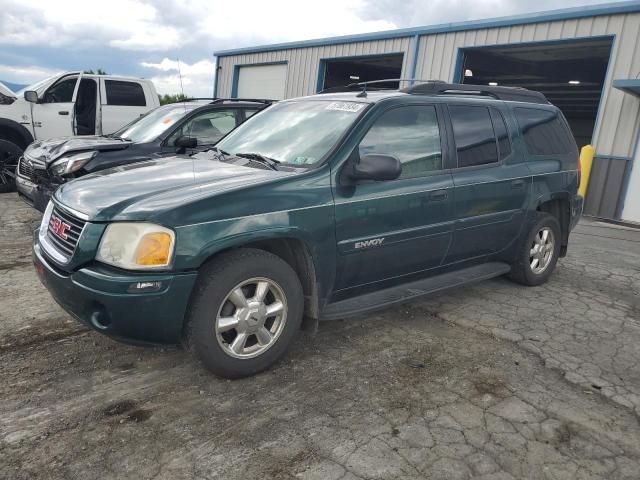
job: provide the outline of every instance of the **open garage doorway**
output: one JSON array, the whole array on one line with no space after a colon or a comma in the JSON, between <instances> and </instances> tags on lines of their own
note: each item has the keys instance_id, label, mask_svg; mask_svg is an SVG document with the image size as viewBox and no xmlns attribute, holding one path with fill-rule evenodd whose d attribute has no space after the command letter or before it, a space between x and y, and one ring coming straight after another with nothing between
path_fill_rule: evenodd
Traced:
<instances>
[{"instance_id":1,"label":"open garage doorway","mask_svg":"<svg viewBox=\"0 0 640 480\"><path fill-rule=\"evenodd\" d=\"M588 39L541 42L515 45L465 48L461 53L461 59L458 65L459 78L454 80L462 83L511 86L522 87L542 92L550 101L562 110L570 125L579 147L590 143L595 125L613 41L613 37L598 37Z\"/></svg>"},{"instance_id":2,"label":"open garage doorway","mask_svg":"<svg viewBox=\"0 0 640 480\"><path fill-rule=\"evenodd\" d=\"M402 70L403 57L402 53L376 55L329 59L322 59L320 65L320 81L318 87L318 91L347 85L353 83L378 80L400 78ZM389 82L378 86L381 87L395 89L399 88L399 82Z\"/></svg>"}]
</instances>

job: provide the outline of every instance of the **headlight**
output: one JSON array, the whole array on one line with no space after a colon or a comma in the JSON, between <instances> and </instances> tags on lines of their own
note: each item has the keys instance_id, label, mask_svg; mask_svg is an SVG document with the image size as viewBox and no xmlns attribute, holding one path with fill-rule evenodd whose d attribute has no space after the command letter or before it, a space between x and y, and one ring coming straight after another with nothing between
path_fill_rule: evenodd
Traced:
<instances>
[{"instance_id":1,"label":"headlight","mask_svg":"<svg viewBox=\"0 0 640 480\"><path fill-rule=\"evenodd\" d=\"M109 224L102 237L96 257L98 261L125 269L156 269L166 267L170 265L172 258L175 241L175 235L173 231L164 227L149 223L120 222Z\"/></svg>"},{"instance_id":2,"label":"headlight","mask_svg":"<svg viewBox=\"0 0 640 480\"><path fill-rule=\"evenodd\" d=\"M67 175L71 173L75 172L84 166L88 162L97 155L97 151L90 151L86 152L83 152L60 159L53 163L50 168L53 173L59 176Z\"/></svg>"}]
</instances>

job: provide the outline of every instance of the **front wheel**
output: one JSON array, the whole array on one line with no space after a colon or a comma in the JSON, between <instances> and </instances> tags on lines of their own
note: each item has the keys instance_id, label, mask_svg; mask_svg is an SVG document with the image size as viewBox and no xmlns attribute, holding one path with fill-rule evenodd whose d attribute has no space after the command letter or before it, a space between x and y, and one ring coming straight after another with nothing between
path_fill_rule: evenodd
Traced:
<instances>
[{"instance_id":1,"label":"front wheel","mask_svg":"<svg viewBox=\"0 0 640 480\"><path fill-rule=\"evenodd\" d=\"M520 248L510 274L510 278L518 283L530 286L540 285L548 281L555 267L559 257L561 242L561 230L557 219L553 215L543 212L538 212L536 222L529 232L525 241Z\"/></svg>"},{"instance_id":2,"label":"front wheel","mask_svg":"<svg viewBox=\"0 0 640 480\"><path fill-rule=\"evenodd\" d=\"M7 140L0 139L0 193L9 192L15 190L15 178L18 161L19 158L22 153L22 149L14 143Z\"/></svg>"},{"instance_id":3,"label":"front wheel","mask_svg":"<svg viewBox=\"0 0 640 480\"><path fill-rule=\"evenodd\" d=\"M265 251L253 249L239 249L219 256L203 268L192 301L187 327L188 340L194 351L207 368L217 375L227 378L238 378L251 375L266 369L282 356L300 328L303 312L303 296L301 284L294 270L281 258Z\"/></svg>"}]
</instances>

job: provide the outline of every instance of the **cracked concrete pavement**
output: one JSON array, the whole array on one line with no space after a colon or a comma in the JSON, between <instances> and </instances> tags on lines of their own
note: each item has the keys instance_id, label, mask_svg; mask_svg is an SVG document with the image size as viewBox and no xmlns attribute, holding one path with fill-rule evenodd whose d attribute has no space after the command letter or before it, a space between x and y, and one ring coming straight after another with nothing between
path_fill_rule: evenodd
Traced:
<instances>
[{"instance_id":1,"label":"cracked concrete pavement","mask_svg":"<svg viewBox=\"0 0 640 480\"><path fill-rule=\"evenodd\" d=\"M640 231L583 221L572 236L568 257L561 260L550 283L530 289L499 279L345 321L323 323L314 339L301 335L285 359L263 375L232 382L213 377L184 351L172 348L140 348L118 344L78 325L52 301L31 270L29 247L31 232L39 222L37 213L20 203L13 193L0 196L0 339L0 478L15 479L140 479L270 478L329 479L510 479L515 478L638 479L640 470L640 380L637 367L640 356Z\"/></svg>"}]
</instances>

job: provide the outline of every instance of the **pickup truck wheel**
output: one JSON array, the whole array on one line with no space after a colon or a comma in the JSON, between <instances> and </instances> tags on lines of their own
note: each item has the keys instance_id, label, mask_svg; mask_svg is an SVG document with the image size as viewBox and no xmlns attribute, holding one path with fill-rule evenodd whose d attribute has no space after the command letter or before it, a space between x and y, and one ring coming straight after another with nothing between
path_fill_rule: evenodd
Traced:
<instances>
[{"instance_id":1,"label":"pickup truck wheel","mask_svg":"<svg viewBox=\"0 0 640 480\"><path fill-rule=\"evenodd\" d=\"M524 243L521 247L515 262L512 266L512 270L509 276L513 280L524 285L534 286L546 283L553 272L559 257L561 236L560 226L557 219L553 215L543 212L538 212L536 222L529 232Z\"/></svg>"},{"instance_id":2,"label":"pickup truck wheel","mask_svg":"<svg viewBox=\"0 0 640 480\"><path fill-rule=\"evenodd\" d=\"M253 249L240 249L224 254L207 265L201 273L192 302L188 322L189 344L206 367L217 375L227 378L238 378L248 376L266 369L282 356L300 328L303 312L303 293L299 279L291 267L279 257L265 251Z\"/></svg>"},{"instance_id":3,"label":"pickup truck wheel","mask_svg":"<svg viewBox=\"0 0 640 480\"><path fill-rule=\"evenodd\" d=\"M15 180L16 170L19 158L22 153L22 149L17 145L9 141L0 139L0 193L9 192L15 190Z\"/></svg>"}]
</instances>

